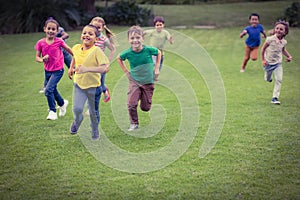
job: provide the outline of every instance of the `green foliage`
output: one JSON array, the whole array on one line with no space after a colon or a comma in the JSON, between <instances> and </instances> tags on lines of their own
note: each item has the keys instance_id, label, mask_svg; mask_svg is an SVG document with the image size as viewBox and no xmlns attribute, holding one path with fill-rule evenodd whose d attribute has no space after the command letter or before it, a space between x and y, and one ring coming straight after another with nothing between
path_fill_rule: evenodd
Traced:
<instances>
[{"instance_id":1,"label":"green foliage","mask_svg":"<svg viewBox=\"0 0 300 200\"><path fill-rule=\"evenodd\" d=\"M300 2L294 2L287 8L286 9L284 15L285 20L288 21L291 27L300 27Z\"/></svg>"},{"instance_id":2,"label":"green foliage","mask_svg":"<svg viewBox=\"0 0 300 200\"><path fill-rule=\"evenodd\" d=\"M73 1L63 0L38 0L40 1L32 0L25 0L21 1L15 0L10 0L8 1L4 1L1 6L0 21L1 33L24 33L41 31L44 25L46 19L51 16L55 18L60 24L62 26L67 29L71 26L77 26L80 22L80 18L79 13L77 10L77 3Z\"/></svg>"},{"instance_id":3,"label":"green foliage","mask_svg":"<svg viewBox=\"0 0 300 200\"><path fill-rule=\"evenodd\" d=\"M132 25L138 25L145 26L149 25L149 22L152 18L153 17L150 9L144 8L139 6L134 2L124 1L120 1L122 2L117 2L103 11L105 12L100 14L106 17L105 18L108 22L109 24L122 25L127 25L125 26Z\"/></svg>"}]
</instances>

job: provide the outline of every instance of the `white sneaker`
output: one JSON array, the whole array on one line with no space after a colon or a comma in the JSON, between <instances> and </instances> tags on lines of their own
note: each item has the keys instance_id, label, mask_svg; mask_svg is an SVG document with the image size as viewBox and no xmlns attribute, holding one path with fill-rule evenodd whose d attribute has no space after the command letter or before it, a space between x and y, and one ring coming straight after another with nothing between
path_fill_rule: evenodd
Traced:
<instances>
[{"instance_id":1,"label":"white sneaker","mask_svg":"<svg viewBox=\"0 0 300 200\"><path fill-rule=\"evenodd\" d=\"M46 119L49 120L56 120L57 118L57 113L51 110L50 110L48 115Z\"/></svg>"},{"instance_id":2,"label":"white sneaker","mask_svg":"<svg viewBox=\"0 0 300 200\"><path fill-rule=\"evenodd\" d=\"M39 92L40 93L45 93L45 89L47 88L43 87L42 87Z\"/></svg>"},{"instance_id":3,"label":"white sneaker","mask_svg":"<svg viewBox=\"0 0 300 200\"><path fill-rule=\"evenodd\" d=\"M65 116L67 110L66 109L68 105L68 100L64 100L64 105L58 108L59 112L59 115L60 117Z\"/></svg>"},{"instance_id":4,"label":"white sneaker","mask_svg":"<svg viewBox=\"0 0 300 200\"><path fill-rule=\"evenodd\" d=\"M130 126L128 130L128 131L132 131L138 129L138 124L130 124Z\"/></svg>"}]
</instances>

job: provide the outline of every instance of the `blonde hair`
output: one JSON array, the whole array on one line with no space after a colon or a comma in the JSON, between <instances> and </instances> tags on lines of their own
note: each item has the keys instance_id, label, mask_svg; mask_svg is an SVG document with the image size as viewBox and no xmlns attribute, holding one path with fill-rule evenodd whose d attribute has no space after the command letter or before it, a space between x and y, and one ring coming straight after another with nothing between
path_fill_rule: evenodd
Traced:
<instances>
[{"instance_id":1,"label":"blonde hair","mask_svg":"<svg viewBox=\"0 0 300 200\"><path fill-rule=\"evenodd\" d=\"M132 25L129 29L127 33L128 35L128 37L134 33L135 33L142 36L143 38L145 34L143 30L140 26L136 25L133 26Z\"/></svg>"},{"instance_id":2,"label":"blonde hair","mask_svg":"<svg viewBox=\"0 0 300 200\"><path fill-rule=\"evenodd\" d=\"M97 16L95 17L91 20L90 25L93 22L103 23L102 24L105 31L105 34L112 44L116 44L117 43L115 35L110 29L106 26L105 21L102 17Z\"/></svg>"},{"instance_id":3,"label":"blonde hair","mask_svg":"<svg viewBox=\"0 0 300 200\"><path fill-rule=\"evenodd\" d=\"M275 27L279 24L283 24L281 25L285 26L285 31L284 38L289 32L289 23L285 21L280 20L276 22L275 23L274 28L268 31L269 35L274 35L275 33Z\"/></svg>"}]
</instances>

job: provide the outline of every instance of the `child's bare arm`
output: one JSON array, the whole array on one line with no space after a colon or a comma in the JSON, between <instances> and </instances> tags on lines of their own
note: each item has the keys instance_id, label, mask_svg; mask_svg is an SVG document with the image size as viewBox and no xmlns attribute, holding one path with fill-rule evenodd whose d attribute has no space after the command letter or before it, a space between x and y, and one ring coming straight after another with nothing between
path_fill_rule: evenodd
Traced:
<instances>
[{"instance_id":1,"label":"child's bare arm","mask_svg":"<svg viewBox=\"0 0 300 200\"><path fill-rule=\"evenodd\" d=\"M108 56L109 61L113 61L112 60L116 52L116 49L114 45L110 43L109 44L108 46L107 46L110 51L110 53L109 58Z\"/></svg>"},{"instance_id":2,"label":"child's bare arm","mask_svg":"<svg viewBox=\"0 0 300 200\"><path fill-rule=\"evenodd\" d=\"M245 35L248 33L246 32L248 31L244 30L240 33L240 38L241 38Z\"/></svg>"},{"instance_id":3,"label":"child's bare arm","mask_svg":"<svg viewBox=\"0 0 300 200\"><path fill-rule=\"evenodd\" d=\"M126 74L128 78L130 77L130 73L126 66L124 61L119 57L121 56L118 56L117 59L118 63L124 72Z\"/></svg>"},{"instance_id":4,"label":"child's bare arm","mask_svg":"<svg viewBox=\"0 0 300 200\"><path fill-rule=\"evenodd\" d=\"M292 60L292 57L286 49L285 47L284 47L282 52L284 56L285 55L287 57L286 61L289 62Z\"/></svg>"},{"instance_id":5,"label":"child's bare arm","mask_svg":"<svg viewBox=\"0 0 300 200\"><path fill-rule=\"evenodd\" d=\"M162 55L160 50L158 50L158 54L156 58L155 69L154 73L155 73L156 78L157 78L159 74L159 70L161 61L161 55Z\"/></svg>"},{"instance_id":6,"label":"child's bare arm","mask_svg":"<svg viewBox=\"0 0 300 200\"><path fill-rule=\"evenodd\" d=\"M36 61L40 63L44 62L48 62L47 61L49 57L50 56L46 55L42 57L41 58L42 54L41 51L36 51Z\"/></svg>"},{"instance_id":7,"label":"child's bare arm","mask_svg":"<svg viewBox=\"0 0 300 200\"><path fill-rule=\"evenodd\" d=\"M266 48L270 45L269 44L265 42L262 47L261 50L261 55L262 63L264 67L267 66L268 63L267 62L265 59L265 52Z\"/></svg>"}]
</instances>

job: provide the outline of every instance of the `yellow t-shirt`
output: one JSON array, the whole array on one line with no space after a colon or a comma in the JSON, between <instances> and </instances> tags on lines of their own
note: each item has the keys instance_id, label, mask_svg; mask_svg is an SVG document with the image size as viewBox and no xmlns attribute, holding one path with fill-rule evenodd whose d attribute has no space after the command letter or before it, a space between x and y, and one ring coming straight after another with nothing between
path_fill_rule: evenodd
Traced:
<instances>
[{"instance_id":1,"label":"yellow t-shirt","mask_svg":"<svg viewBox=\"0 0 300 200\"><path fill-rule=\"evenodd\" d=\"M87 50L82 50L82 44L77 44L73 46L72 51L74 55L75 63L76 66L82 65L86 67L99 67L104 64L109 64L109 61L107 57L99 47L94 46ZM75 73L74 77L74 81L81 89L85 89L100 86L100 73L88 72L86 73L79 74Z\"/></svg>"}]
</instances>

